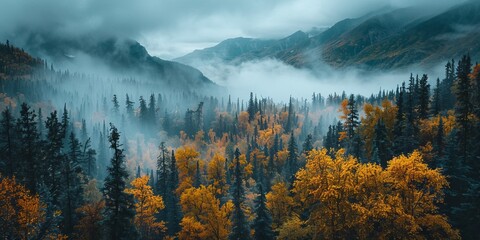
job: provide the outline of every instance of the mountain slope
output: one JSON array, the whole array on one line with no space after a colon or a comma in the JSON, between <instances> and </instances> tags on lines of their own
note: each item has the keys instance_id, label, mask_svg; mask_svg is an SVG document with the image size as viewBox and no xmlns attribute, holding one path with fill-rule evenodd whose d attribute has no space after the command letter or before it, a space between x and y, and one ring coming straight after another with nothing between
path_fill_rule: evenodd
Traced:
<instances>
[{"instance_id":1,"label":"mountain slope","mask_svg":"<svg viewBox=\"0 0 480 240\"><path fill-rule=\"evenodd\" d=\"M470 53L474 58L480 57L480 13L480 1L469 1L439 13L434 9L421 7L397 9L387 9L369 14L359 18L342 20L326 30L314 36L309 36L304 33L298 32L284 39L276 40L249 39L250 42L262 43L261 47L253 48L244 48L237 54L224 58L220 51L227 41L238 44L235 39L225 41L214 47L202 50L197 50L193 53L180 58L180 61L194 64L194 59L211 60L212 55L225 62L238 64L242 62L265 58L275 58L295 67L304 68L314 68L319 65L327 64L335 68L359 67L366 69L390 69L403 68L412 65L432 66L447 59L457 58L464 54ZM282 47L278 47L279 43L289 38L294 39Z\"/></svg>"},{"instance_id":2,"label":"mountain slope","mask_svg":"<svg viewBox=\"0 0 480 240\"><path fill-rule=\"evenodd\" d=\"M189 90L198 89L216 86L211 80L206 77L198 70L192 67L176 62L163 60L157 57L151 56L144 47L135 41L127 39L119 39L115 38L99 39L90 38L78 39L43 38L43 41L39 41L34 37L30 37L25 44L34 55L43 56L61 65L62 62L77 64L81 63L81 56L87 56L100 64L107 66L110 71L116 75L131 77L138 77L146 80L150 80L163 86L178 88ZM88 69L84 71L92 71Z\"/></svg>"}]
</instances>

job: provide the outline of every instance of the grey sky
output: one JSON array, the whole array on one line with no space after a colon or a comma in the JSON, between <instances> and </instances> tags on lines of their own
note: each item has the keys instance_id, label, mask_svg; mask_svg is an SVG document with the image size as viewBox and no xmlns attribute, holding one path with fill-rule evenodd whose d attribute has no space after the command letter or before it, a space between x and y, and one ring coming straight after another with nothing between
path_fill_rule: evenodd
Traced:
<instances>
[{"instance_id":1,"label":"grey sky","mask_svg":"<svg viewBox=\"0 0 480 240\"><path fill-rule=\"evenodd\" d=\"M250 37L273 38L285 36L297 30L308 30L314 27L329 26L344 18L356 17L385 6L403 7L415 4L454 5L463 0L48 0L3 0L0 9L0 37L14 39L26 32L39 32L74 37L78 35L101 36L119 36L133 38L145 45L151 54L169 59L183 55L195 49L211 46L227 38L242 36Z\"/></svg>"}]
</instances>

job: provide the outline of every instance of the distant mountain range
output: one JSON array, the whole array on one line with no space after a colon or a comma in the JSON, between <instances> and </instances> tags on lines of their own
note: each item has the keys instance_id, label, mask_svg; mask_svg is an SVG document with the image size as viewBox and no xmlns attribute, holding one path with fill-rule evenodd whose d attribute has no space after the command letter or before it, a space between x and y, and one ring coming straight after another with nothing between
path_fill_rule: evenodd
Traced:
<instances>
[{"instance_id":1,"label":"distant mountain range","mask_svg":"<svg viewBox=\"0 0 480 240\"><path fill-rule=\"evenodd\" d=\"M412 8L385 10L358 18L342 20L326 30L316 34L311 34L299 31L283 39L270 40L247 38L235 38L226 40L213 47L195 51L174 60L195 66L199 61L215 61L219 60L233 64L237 64L248 61L269 58L278 59L290 65L301 68L313 68L320 64L327 64L335 68L343 68L354 67L366 69L397 69L415 65L432 66L436 64L468 53L476 60L480 55L480 1L469 1L439 13L426 15L428 9Z\"/></svg>"},{"instance_id":2,"label":"distant mountain range","mask_svg":"<svg viewBox=\"0 0 480 240\"><path fill-rule=\"evenodd\" d=\"M26 40L25 49L33 55L48 59L55 64L59 64L67 62L74 64L82 64L79 56L88 56L95 61L104 65L111 69L117 76L130 77L137 77L144 80L150 80L161 85L186 90L198 90L204 88L210 88L216 86L211 80L206 77L198 70L190 66L180 63L172 61L167 61L150 55L144 47L134 40L114 38L99 39L95 38L87 39L83 38L79 39L65 39L42 35L42 40L38 41L37 36L33 35ZM95 73L96 69L86 69L87 73Z\"/></svg>"}]
</instances>

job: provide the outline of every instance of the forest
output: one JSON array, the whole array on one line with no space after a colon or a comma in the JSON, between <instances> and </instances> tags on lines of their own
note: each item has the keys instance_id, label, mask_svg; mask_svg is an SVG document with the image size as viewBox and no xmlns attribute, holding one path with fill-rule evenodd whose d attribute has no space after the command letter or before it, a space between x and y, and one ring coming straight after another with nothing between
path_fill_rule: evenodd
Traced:
<instances>
[{"instance_id":1,"label":"forest","mask_svg":"<svg viewBox=\"0 0 480 240\"><path fill-rule=\"evenodd\" d=\"M362 96L343 92L324 95L318 93L284 102L252 94L236 99L227 94L189 91L159 87L157 83L128 76L103 76L90 73L73 73L31 56L8 43L0 45L0 239L478 239L480 223L480 64L474 64L468 55L446 62L444 75L432 81L427 74L414 74L398 80L397 88Z\"/></svg>"}]
</instances>

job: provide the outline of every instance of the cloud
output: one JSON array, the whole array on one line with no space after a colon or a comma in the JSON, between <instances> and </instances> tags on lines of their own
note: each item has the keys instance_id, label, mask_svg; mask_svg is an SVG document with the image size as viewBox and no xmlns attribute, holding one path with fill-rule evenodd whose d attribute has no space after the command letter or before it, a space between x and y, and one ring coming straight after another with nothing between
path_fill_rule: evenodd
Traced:
<instances>
[{"instance_id":1,"label":"cloud","mask_svg":"<svg viewBox=\"0 0 480 240\"><path fill-rule=\"evenodd\" d=\"M439 0L322 0L244 0L240 1L228 0L75 0L68 1L62 0L4 0L0 9L0 37L14 39L25 33L39 33L67 37L88 36L92 37L117 36L133 38L141 41L154 54L166 58L178 57L194 49L210 46L227 38L242 36L266 38L274 38L287 35L299 29L307 30L316 26L329 26L345 17L357 17L387 5L398 7L404 7L416 4L453 5L459 1Z\"/></svg>"},{"instance_id":2,"label":"cloud","mask_svg":"<svg viewBox=\"0 0 480 240\"><path fill-rule=\"evenodd\" d=\"M410 71L393 71L371 72L367 73L352 69L341 71L337 71L327 66L322 66L321 69L316 69L315 73L307 69L299 69L275 59L266 59L261 60L245 62L239 65L232 65L223 63L218 61L214 62L199 62L192 64L199 69L209 78L218 84L226 87L233 98L245 99L252 91L260 97L270 97L277 101L287 102L290 96L298 98L305 98L309 99L313 92L320 93L325 97L335 92L340 95L344 91L348 94L360 94L368 97L370 94L375 93L382 89L389 90L393 90L404 81L408 81L410 73L419 74L428 73L430 77L429 81L433 84L435 79L442 76L443 69L440 65L438 69L431 69L427 72L422 69L410 69Z\"/></svg>"}]
</instances>

